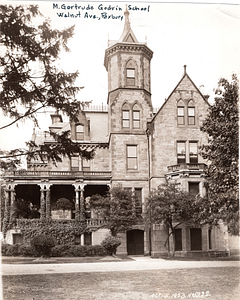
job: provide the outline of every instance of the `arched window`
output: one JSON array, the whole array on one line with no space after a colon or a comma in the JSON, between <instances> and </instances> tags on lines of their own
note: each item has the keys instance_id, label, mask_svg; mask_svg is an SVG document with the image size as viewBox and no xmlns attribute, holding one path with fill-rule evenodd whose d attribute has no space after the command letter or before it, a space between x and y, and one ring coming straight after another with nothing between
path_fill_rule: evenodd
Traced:
<instances>
[{"instance_id":1,"label":"arched window","mask_svg":"<svg viewBox=\"0 0 240 300\"><path fill-rule=\"evenodd\" d=\"M188 103L188 125L195 125L195 110L194 103L191 99Z\"/></svg>"},{"instance_id":2,"label":"arched window","mask_svg":"<svg viewBox=\"0 0 240 300\"><path fill-rule=\"evenodd\" d=\"M178 125L184 125L185 123L185 111L184 102L181 100L178 101L177 112L177 117Z\"/></svg>"},{"instance_id":3,"label":"arched window","mask_svg":"<svg viewBox=\"0 0 240 300\"><path fill-rule=\"evenodd\" d=\"M130 110L129 106L125 103L122 107L122 127L125 128L130 128Z\"/></svg>"},{"instance_id":4,"label":"arched window","mask_svg":"<svg viewBox=\"0 0 240 300\"><path fill-rule=\"evenodd\" d=\"M76 140L84 140L84 126L81 124L77 124L75 127L75 132Z\"/></svg>"},{"instance_id":5,"label":"arched window","mask_svg":"<svg viewBox=\"0 0 240 300\"><path fill-rule=\"evenodd\" d=\"M135 63L131 60L129 61L128 62L126 66L126 85L129 86L135 86L136 84L136 72Z\"/></svg>"},{"instance_id":6,"label":"arched window","mask_svg":"<svg viewBox=\"0 0 240 300\"><path fill-rule=\"evenodd\" d=\"M132 115L133 123L133 128L140 128L140 109L139 105L135 104L133 107L133 117Z\"/></svg>"}]
</instances>

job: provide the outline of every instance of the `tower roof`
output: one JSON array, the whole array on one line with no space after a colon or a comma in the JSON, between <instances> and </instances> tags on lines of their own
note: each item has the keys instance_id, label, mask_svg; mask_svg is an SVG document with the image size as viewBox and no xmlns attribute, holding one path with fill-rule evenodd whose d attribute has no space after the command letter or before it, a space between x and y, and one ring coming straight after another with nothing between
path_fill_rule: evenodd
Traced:
<instances>
[{"instance_id":1,"label":"tower roof","mask_svg":"<svg viewBox=\"0 0 240 300\"><path fill-rule=\"evenodd\" d=\"M121 36L119 40L117 41L119 42L136 43L138 43L138 41L131 28L129 17L129 12L126 4L126 11L124 12L125 18L125 22L123 31Z\"/></svg>"}]
</instances>

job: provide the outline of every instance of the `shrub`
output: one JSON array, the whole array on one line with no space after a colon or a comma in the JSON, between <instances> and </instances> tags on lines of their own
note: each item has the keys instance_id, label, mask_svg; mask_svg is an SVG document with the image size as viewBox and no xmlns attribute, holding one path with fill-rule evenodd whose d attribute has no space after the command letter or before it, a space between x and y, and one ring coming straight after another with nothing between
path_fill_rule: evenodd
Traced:
<instances>
[{"instance_id":1,"label":"shrub","mask_svg":"<svg viewBox=\"0 0 240 300\"><path fill-rule=\"evenodd\" d=\"M6 252L6 256L18 256L19 254L19 250L20 244L15 244L13 245L8 245L8 247Z\"/></svg>"},{"instance_id":2,"label":"shrub","mask_svg":"<svg viewBox=\"0 0 240 300\"><path fill-rule=\"evenodd\" d=\"M119 237L110 235L111 236L107 236L102 242L101 245L106 251L108 255L111 255L116 254L117 247L121 244L121 241Z\"/></svg>"},{"instance_id":3,"label":"shrub","mask_svg":"<svg viewBox=\"0 0 240 300\"><path fill-rule=\"evenodd\" d=\"M8 249L13 245L11 245L3 243L2 243L1 248L1 254L4 256L8 255L6 254Z\"/></svg>"},{"instance_id":4,"label":"shrub","mask_svg":"<svg viewBox=\"0 0 240 300\"><path fill-rule=\"evenodd\" d=\"M55 245L55 241L53 237L45 235L37 235L39 236L35 236L31 241L31 244L34 248L41 256L45 257L49 257L51 252L51 247L52 249Z\"/></svg>"},{"instance_id":5,"label":"shrub","mask_svg":"<svg viewBox=\"0 0 240 300\"><path fill-rule=\"evenodd\" d=\"M38 252L36 251L32 245L26 244L21 244L19 247L19 255L26 256L35 257L33 256L38 256Z\"/></svg>"},{"instance_id":6,"label":"shrub","mask_svg":"<svg viewBox=\"0 0 240 300\"><path fill-rule=\"evenodd\" d=\"M73 209L73 203L69 200L65 198L62 198L58 199L56 203L56 207L61 210L69 210Z\"/></svg>"}]
</instances>

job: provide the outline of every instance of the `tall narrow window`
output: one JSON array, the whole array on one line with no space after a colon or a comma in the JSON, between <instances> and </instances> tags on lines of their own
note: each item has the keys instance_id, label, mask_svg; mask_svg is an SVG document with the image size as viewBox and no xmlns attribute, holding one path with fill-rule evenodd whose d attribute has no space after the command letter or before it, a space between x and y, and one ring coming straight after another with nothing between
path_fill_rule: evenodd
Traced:
<instances>
[{"instance_id":1,"label":"tall narrow window","mask_svg":"<svg viewBox=\"0 0 240 300\"><path fill-rule=\"evenodd\" d=\"M190 163L195 164L199 163L198 162L198 143L196 142L189 142L189 157Z\"/></svg>"},{"instance_id":2,"label":"tall narrow window","mask_svg":"<svg viewBox=\"0 0 240 300\"><path fill-rule=\"evenodd\" d=\"M186 161L186 157L185 142L177 142L177 162L178 164L185 163Z\"/></svg>"},{"instance_id":3,"label":"tall narrow window","mask_svg":"<svg viewBox=\"0 0 240 300\"><path fill-rule=\"evenodd\" d=\"M123 128L129 128L130 126L130 114L129 110L123 110L122 113L122 124Z\"/></svg>"},{"instance_id":4,"label":"tall narrow window","mask_svg":"<svg viewBox=\"0 0 240 300\"><path fill-rule=\"evenodd\" d=\"M131 68L127 68L127 86L135 86L135 69Z\"/></svg>"},{"instance_id":5,"label":"tall narrow window","mask_svg":"<svg viewBox=\"0 0 240 300\"><path fill-rule=\"evenodd\" d=\"M191 125L195 125L195 108L193 107L188 107L188 124Z\"/></svg>"},{"instance_id":6,"label":"tall narrow window","mask_svg":"<svg viewBox=\"0 0 240 300\"><path fill-rule=\"evenodd\" d=\"M137 217L139 215L141 215L142 211L142 189L140 188L135 188L135 209Z\"/></svg>"},{"instance_id":7,"label":"tall narrow window","mask_svg":"<svg viewBox=\"0 0 240 300\"><path fill-rule=\"evenodd\" d=\"M80 124L76 125L76 140L84 140L84 126Z\"/></svg>"},{"instance_id":8,"label":"tall narrow window","mask_svg":"<svg viewBox=\"0 0 240 300\"><path fill-rule=\"evenodd\" d=\"M174 230L175 238L175 250L178 251L182 251L182 230L180 229L176 229Z\"/></svg>"},{"instance_id":9,"label":"tall narrow window","mask_svg":"<svg viewBox=\"0 0 240 300\"><path fill-rule=\"evenodd\" d=\"M133 128L140 128L140 111L136 110L133 110Z\"/></svg>"},{"instance_id":10,"label":"tall narrow window","mask_svg":"<svg viewBox=\"0 0 240 300\"><path fill-rule=\"evenodd\" d=\"M135 145L128 145L127 148L127 169L132 170L136 170L138 168L137 161L137 146Z\"/></svg>"},{"instance_id":11,"label":"tall narrow window","mask_svg":"<svg viewBox=\"0 0 240 300\"><path fill-rule=\"evenodd\" d=\"M71 157L71 171L79 171L79 157L78 156L75 156Z\"/></svg>"},{"instance_id":12,"label":"tall narrow window","mask_svg":"<svg viewBox=\"0 0 240 300\"><path fill-rule=\"evenodd\" d=\"M211 251L212 247L212 230L210 229L208 229L208 234L209 248Z\"/></svg>"},{"instance_id":13,"label":"tall narrow window","mask_svg":"<svg viewBox=\"0 0 240 300\"><path fill-rule=\"evenodd\" d=\"M184 115L184 107L182 107L178 106L177 109L178 125L183 125L185 124Z\"/></svg>"}]
</instances>

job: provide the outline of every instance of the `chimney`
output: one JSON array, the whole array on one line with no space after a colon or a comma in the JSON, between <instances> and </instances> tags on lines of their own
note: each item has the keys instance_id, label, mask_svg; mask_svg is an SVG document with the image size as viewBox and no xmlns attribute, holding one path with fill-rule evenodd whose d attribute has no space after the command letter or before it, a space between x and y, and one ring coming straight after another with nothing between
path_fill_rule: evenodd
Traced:
<instances>
[{"instance_id":1,"label":"chimney","mask_svg":"<svg viewBox=\"0 0 240 300\"><path fill-rule=\"evenodd\" d=\"M63 122L62 117L61 115L57 114L53 114L51 115L52 123L53 124L60 122Z\"/></svg>"},{"instance_id":2,"label":"chimney","mask_svg":"<svg viewBox=\"0 0 240 300\"><path fill-rule=\"evenodd\" d=\"M188 66L184 65L184 75L186 75L186 67Z\"/></svg>"}]
</instances>

